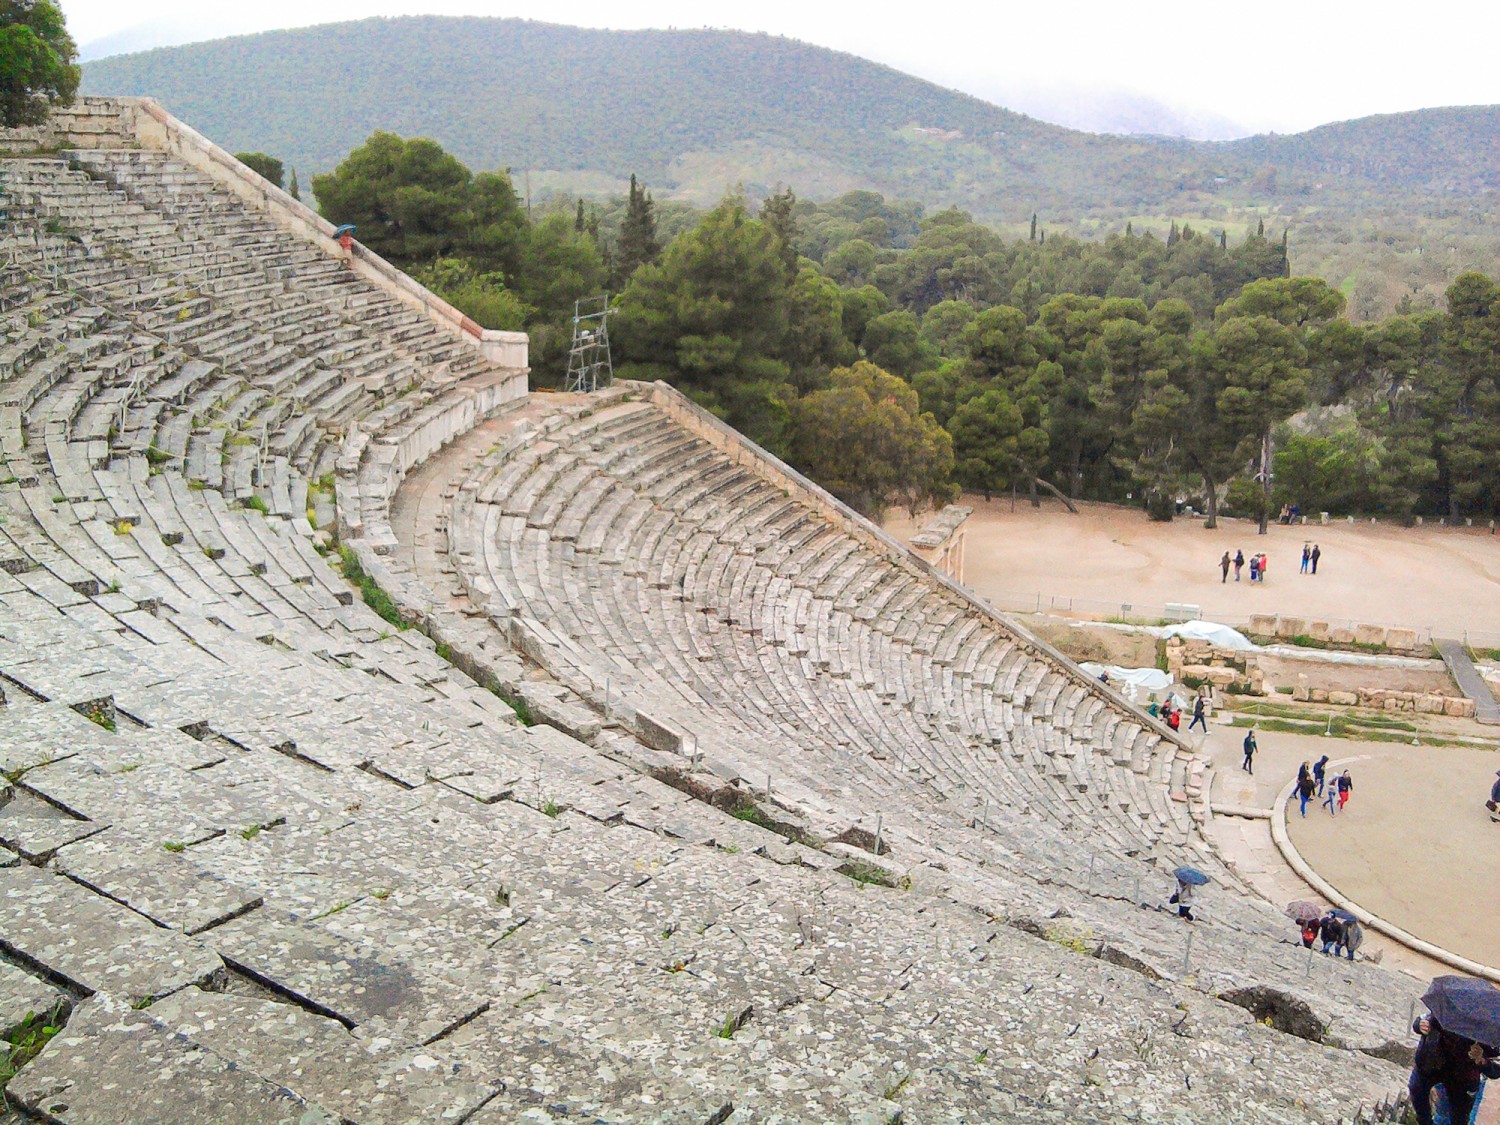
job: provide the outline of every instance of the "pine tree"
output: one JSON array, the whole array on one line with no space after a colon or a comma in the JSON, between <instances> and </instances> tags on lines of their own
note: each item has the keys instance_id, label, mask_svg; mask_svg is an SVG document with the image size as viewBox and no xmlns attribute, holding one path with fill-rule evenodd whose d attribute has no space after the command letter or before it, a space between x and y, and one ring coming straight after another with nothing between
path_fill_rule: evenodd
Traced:
<instances>
[{"instance_id":1,"label":"pine tree","mask_svg":"<svg viewBox=\"0 0 1500 1125\"><path fill-rule=\"evenodd\" d=\"M300 191L298 179L295 168L292 168L288 188L288 194L294 199L300 201Z\"/></svg>"},{"instance_id":2,"label":"pine tree","mask_svg":"<svg viewBox=\"0 0 1500 1125\"><path fill-rule=\"evenodd\" d=\"M779 254L789 282L795 279L798 271L799 255L796 247L797 229L794 213L796 198L790 187L769 196L763 202L757 217L776 234L779 244Z\"/></svg>"},{"instance_id":3,"label":"pine tree","mask_svg":"<svg viewBox=\"0 0 1500 1125\"><path fill-rule=\"evenodd\" d=\"M1166 244L1169 248L1175 245L1181 240L1181 234L1178 226L1175 220L1172 220Z\"/></svg>"},{"instance_id":4,"label":"pine tree","mask_svg":"<svg viewBox=\"0 0 1500 1125\"><path fill-rule=\"evenodd\" d=\"M1133 238L1133 222L1128 220L1125 234L1127 238Z\"/></svg>"},{"instance_id":5,"label":"pine tree","mask_svg":"<svg viewBox=\"0 0 1500 1125\"><path fill-rule=\"evenodd\" d=\"M586 228L584 200L580 197L577 201L574 223L574 227L575 233L582 233Z\"/></svg>"},{"instance_id":6,"label":"pine tree","mask_svg":"<svg viewBox=\"0 0 1500 1125\"><path fill-rule=\"evenodd\" d=\"M618 252L615 262L616 269L615 288L620 290L639 266L655 262L661 253L657 239L654 203L650 195L638 183L636 175L631 174L626 213L620 228Z\"/></svg>"}]
</instances>

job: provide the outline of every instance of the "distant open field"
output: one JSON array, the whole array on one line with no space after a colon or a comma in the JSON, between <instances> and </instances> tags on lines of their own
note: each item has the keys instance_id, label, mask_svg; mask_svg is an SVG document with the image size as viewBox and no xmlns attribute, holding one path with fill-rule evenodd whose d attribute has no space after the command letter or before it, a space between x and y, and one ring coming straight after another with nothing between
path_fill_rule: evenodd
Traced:
<instances>
[{"instance_id":1,"label":"distant open field","mask_svg":"<svg viewBox=\"0 0 1500 1125\"><path fill-rule=\"evenodd\" d=\"M1402 527L1389 523L1271 526L1263 538L1251 522L1221 519L1218 530L1205 530L1200 517L1153 524L1139 509L1085 503L1076 517L1054 502L1037 510L1006 497L986 502L981 495L966 495L961 502L975 509L967 524L965 583L1002 610L1048 609L1092 616L1158 617L1167 602L1200 606L1204 618L1232 624L1244 622L1251 613L1280 613L1332 621L1355 621L1426 628L1488 647L1500 646L1500 538L1484 528ZM1266 584L1251 586L1247 568L1240 583L1220 581L1219 559L1239 549L1247 556L1265 552L1270 562ZM1298 574L1303 542L1320 544L1323 552L1317 576ZM887 519L887 530L905 540L929 517L912 521L900 510Z\"/></svg>"}]
</instances>

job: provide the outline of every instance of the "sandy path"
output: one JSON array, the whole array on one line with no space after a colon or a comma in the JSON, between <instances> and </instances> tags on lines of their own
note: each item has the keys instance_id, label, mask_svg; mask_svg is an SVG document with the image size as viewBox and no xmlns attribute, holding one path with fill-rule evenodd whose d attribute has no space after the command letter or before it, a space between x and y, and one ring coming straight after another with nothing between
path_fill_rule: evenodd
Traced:
<instances>
[{"instance_id":1,"label":"sandy path","mask_svg":"<svg viewBox=\"0 0 1500 1125\"><path fill-rule=\"evenodd\" d=\"M1012 513L1009 496L986 503L982 496L966 495L962 502L976 509L967 523L965 583L1003 610L1033 609L1040 592L1044 609L1054 596L1060 609L1103 616L1112 615L1156 616L1167 602L1197 604L1208 619L1238 624L1252 613L1283 613L1329 620L1395 624L1436 629L1440 635L1462 636L1467 628L1474 644L1500 646L1500 539L1485 528L1451 529L1434 526L1406 529L1388 523L1289 527L1273 524L1262 538L1247 521L1223 520L1219 529L1206 531L1199 518L1152 524L1140 510L1097 504L1081 505L1081 516L1072 516L1054 502L1037 511L1021 501ZM1266 584L1251 586L1246 571L1241 582L1221 582L1218 561L1225 550L1267 554L1271 561ZM1303 542L1318 542L1323 552L1317 576L1298 574ZM912 521L898 510L885 525L897 538L908 539L928 516Z\"/></svg>"}]
</instances>

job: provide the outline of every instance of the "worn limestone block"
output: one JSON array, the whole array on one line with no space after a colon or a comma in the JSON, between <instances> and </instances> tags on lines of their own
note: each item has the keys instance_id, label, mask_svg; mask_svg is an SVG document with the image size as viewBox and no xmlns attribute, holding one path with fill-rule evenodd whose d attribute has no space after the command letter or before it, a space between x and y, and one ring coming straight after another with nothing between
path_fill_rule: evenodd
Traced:
<instances>
[{"instance_id":1,"label":"worn limestone block","mask_svg":"<svg viewBox=\"0 0 1500 1125\"><path fill-rule=\"evenodd\" d=\"M1357 624L1354 629L1354 642L1363 645L1385 645L1387 641L1387 631L1385 627L1367 624Z\"/></svg>"},{"instance_id":2,"label":"worn limestone block","mask_svg":"<svg viewBox=\"0 0 1500 1125\"><path fill-rule=\"evenodd\" d=\"M43 967L78 988L93 991L107 991L134 1001L164 996L188 986L217 979L224 969L218 957L199 941L152 924L146 918L49 870L22 865L0 869L0 915L6 922L0 933L0 950Z\"/></svg>"},{"instance_id":3,"label":"worn limestone block","mask_svg":"<svg viewBox=\"0 0 1500 1125\"><path fill-rule=\"evenodd\" d=\"M1278 637L1278 619L1276 615L1258 614L1251 614L1245 631L1252 636L1267 637Z\"/></svg>"},{"instance_id":4,"label":"worn limestone block","mask_svg":"<svg viewBox=\"0 0 1500 1125\"><path fill-rule=\"evenodd\" d=\"M1355 706L1358 702L1357 694L1349 691L1328 691L1326 701L1330 704L1340 706Z\"/></svg>"},{"instance_id":5,"label":"worn limestone block","mask_svg":"<svg viewBox=\"0 0 1500 1125\"><path fill-rule=\"evenodd\" d=\"M1348 647L1353 644L1356 638L1355 630L1345 626L1334 626L1329 629L1328 641L1331 645Z\"/></svg>"},{"instance_id":6,"label":"worn limestone block","mask_svg":"<svg viewBox=\"0 0 1500 1125\"><path fill-rule=\"evenodd\" d=\"M1386 631L1386 643L1389 648L1405 652L1417 651L1420 647L1417 631L1413 629L1388 627Z\"/></svg>"},{"instance_id":7,"label":"worn limestone block","mask_svg":"<svg viewBox=\"0 0 1500 1125\"><path fill-rule=\"evenodd\" d=\"M1330 625L1327 621L1317 620L1308 620L1306 629L1307 635L1315 641L1325 642L1329 641Z\"/></svg>"},{"instance_id":8,"label":"worn limestone block","mask_svg":"<svg viewBox=\"0 0 1500 1125\"><path fill-rule=\"evenodd\" d=\"M6 1091L29 1113L72 1125L120 1125L125 1122L192 1122L201 1125L337 1125L339 1118L210 1050L205 1050L152 1018L149 1010L137 1011L113 996L100 994L77 1005L66 1027L9 1084Z\"/></svg>"}]
</instances>

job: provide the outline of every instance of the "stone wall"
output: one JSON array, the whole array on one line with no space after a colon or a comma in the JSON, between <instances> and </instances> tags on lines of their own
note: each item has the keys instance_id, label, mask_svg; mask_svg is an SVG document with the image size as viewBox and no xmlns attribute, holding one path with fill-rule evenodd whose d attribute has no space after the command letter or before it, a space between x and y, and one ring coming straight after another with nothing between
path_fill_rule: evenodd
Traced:
<instances>
[{"instance_id":1,"label":"stone wall","mask_svg":"<svg viewBox=\"0 0 1500 1125\"><path fill-rule=\"evenodd\" d=\"M1245 629L1249 636L1266 640L1292 640L1298 637L1305 637L1333 648L1375 648L1399 654L1431 656L1431 637L1427 631L1401 627L1367 624L1337 624L1324 620L1284 615L1252 614Z\"/></svg>"},{"instance_id":2,"label":"stone wall","mask_svg":"<svg viewBox=\"0 0 1500 1125\"><path fill-rule=\"evenodd\" d=\"M1472 718L1475 713L1475 703L1470 699L1439 694L1380 689L1332 690L1311 687L1304 681L1293 688L1293 698L1299 701L1382 710L1446 715L1451 717Z\"/></svg>"},{"instance_id":3,"label":"stone wall","mask_svg":"<svg viewBox=\"0 0 1500 1125\"><path fill-rule=\"evenodd\" d=\"M936 571L962 585L964 578L964 559L966 540L966 530L963 525L972 513L972 508L959 505L948 505L934 516L911 541L910 547Z\"/></svg>"},{"instance_id":4,"label":"stone wall","mask_svg":"<svg viewBox=\"0 0 1500 1125\"><path fill-rule=\"evenodd\" d=\"M1256 653L1218 647L1207 642L1173 636L1166 642L1167 672L1173 679L1194 687L1206 684L1233 694L1266 695L1263 673L1256 663Z\"/></svg>"}]
</instances>

